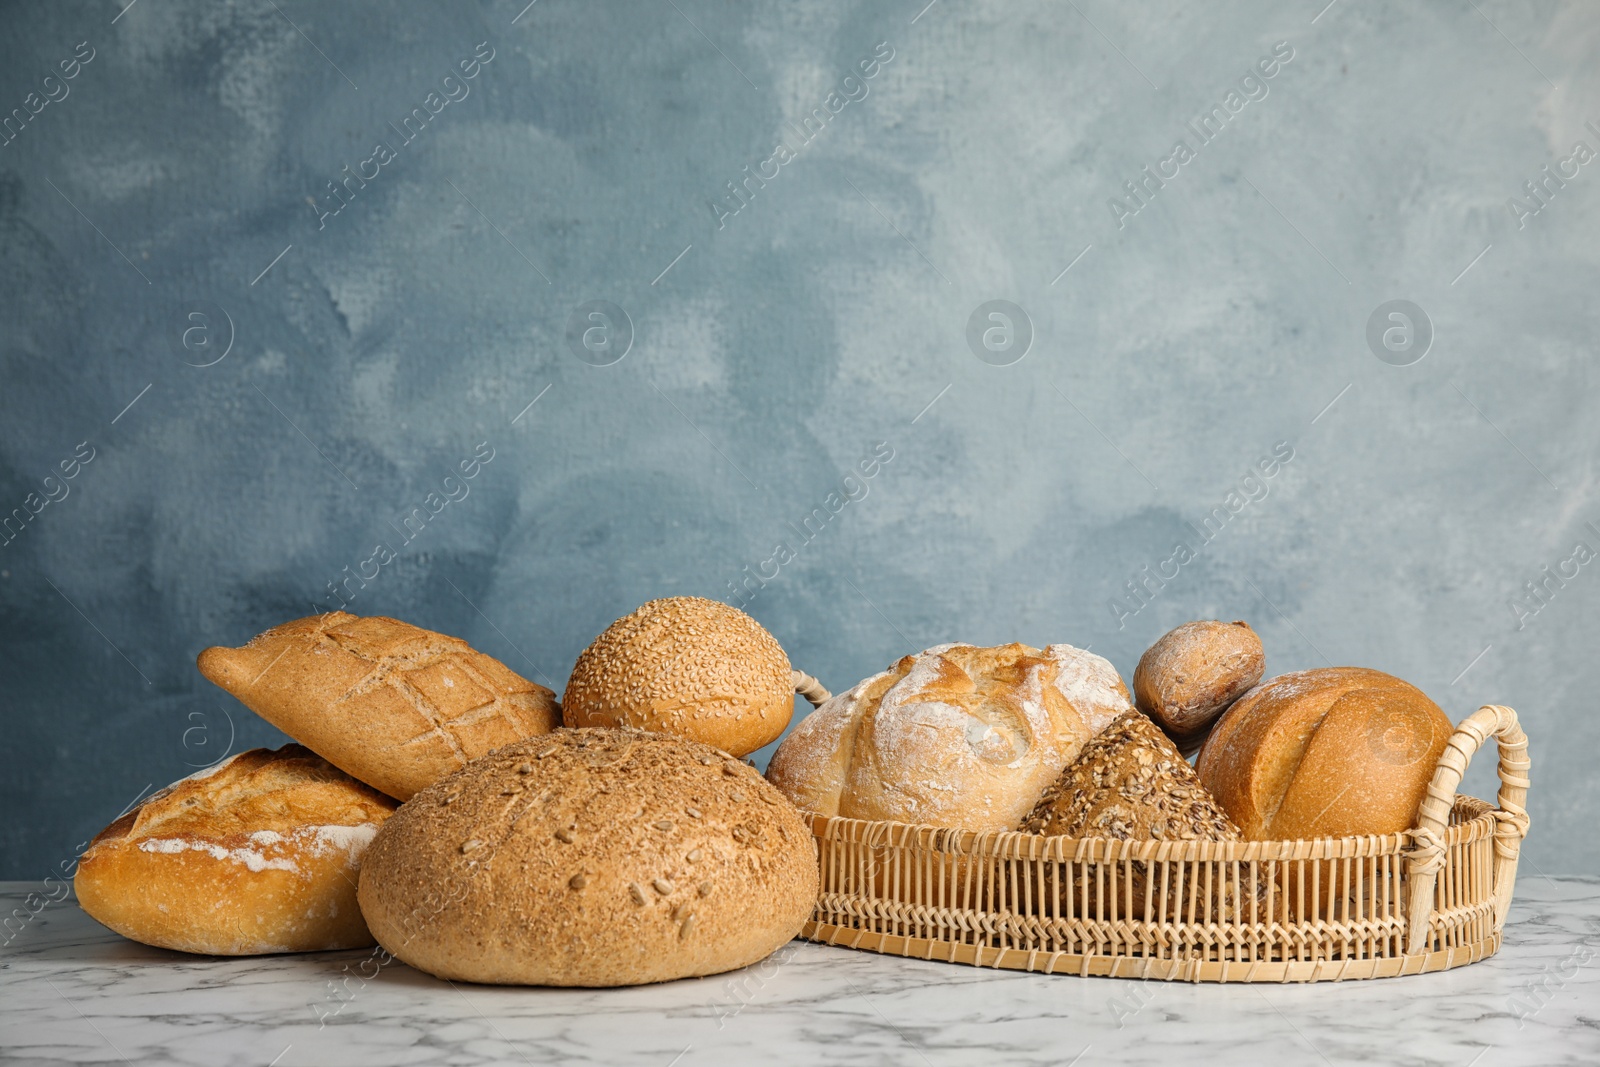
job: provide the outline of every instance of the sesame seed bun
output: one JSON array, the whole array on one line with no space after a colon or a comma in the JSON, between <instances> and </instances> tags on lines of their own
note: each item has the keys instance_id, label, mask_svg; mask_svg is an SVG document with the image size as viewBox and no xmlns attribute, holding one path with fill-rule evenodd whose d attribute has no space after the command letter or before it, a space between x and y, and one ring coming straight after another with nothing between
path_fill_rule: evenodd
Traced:
<instances>
[{"instance_id":1,"label":"sesame seed bun","mask_svg":"<svg viewBox=\"0 0 1600 1067\"><path fill-rule=\"evenodd\" d=\"M563 697L563 722L574 727L634 727L703 742L742 757L779 738L791 719L794 705L794 682L789 660L777 640L749 615L724 603L697 597L675 597L650 601L612 624L579 656Z\"/></svg>"}]
</instances>

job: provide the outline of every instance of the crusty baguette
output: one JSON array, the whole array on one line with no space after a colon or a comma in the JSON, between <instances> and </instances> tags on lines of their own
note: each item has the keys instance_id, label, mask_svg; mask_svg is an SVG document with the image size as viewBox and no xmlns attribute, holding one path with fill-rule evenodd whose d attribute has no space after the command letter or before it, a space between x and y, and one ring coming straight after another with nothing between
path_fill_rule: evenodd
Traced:
<instances>
[{"instance_id":1,"label":"crusty baguette","mask_svg":"<svg viewBox=\"0 0 1600 1067\"><path fill-rule=\"evenodd\" d=\"M700 743L632 730L567 729L500 749L417 794L380 832L363 862L359 901L372 931L386 950L414 967L444 978L490 983L597 987L647 983L715 973L755 963L797 935L816 904L819 880L814 840L798 812L749 765Z\"/></svg>"},{"instance_id":2,"label":"crusty baguette","mask_svg":"<svg viewBox=\"0 0 1600 1067\"><path fill-rule=\"evenodd\" d=\"M742 757L779 738L793 715L795 692L790 664L782 647L755 619L728 604L697 597L674 597L650 601L612 624L579 656L562 697L564 723L574 727L632 727L700 741Z\"/></svg>"},{"instance_id":3,"label":"crusty baguette","mask_svg":"<svg viewBox=\"0 0 1600 1067\"><path fill-rule=\"evenodd\" d=\"M831 699L800 723L781 744L769 765L768 778L801 808L827 815L983 830L1013 830L1042 793L1092 736L1132 706L1125 686L1109 661L1069 645L1053 645L1041 650L1017 643L989 648L958 644L938 646L902 659L894 667Z\"/></svg>"},{"instance_id":4,"label":"crusty baguette","mask_svg":"<svg viewBox=\"0 0 1600 1067\"><path fill-rule=\"evenodd\" d=\"M401 800L495 747L547 732L559 724L560 710L551 691L527 680L460 640L386 617L360 617L338 612L291 621L267 631L240 648L210 647L199 655L199 671L280 729L359 780Z\"/></svg>"},{"instance_id":5,"label":"crusty baguette","mask_svg":"<svg viewBox=\"0 0 1600 1067\"><path fill-rule=\"evenodd\" d=\"M87 913L122 936L151 945L193 953L239 955L362 947L373 943L356 902L357 872L362 851L397 804L297 744L275 750L252 749L157 792L96 836L80 860L75 877L77 899Z\"/></svg>"}]
</instances>

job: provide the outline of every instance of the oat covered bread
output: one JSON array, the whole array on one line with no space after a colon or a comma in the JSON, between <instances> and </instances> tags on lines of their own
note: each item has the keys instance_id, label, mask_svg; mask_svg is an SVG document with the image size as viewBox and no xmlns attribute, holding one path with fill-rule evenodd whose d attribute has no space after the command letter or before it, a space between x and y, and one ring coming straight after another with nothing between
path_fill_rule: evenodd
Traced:
<instances>
[{"instance_id":1,"label":"oat covered bread","mask_svg":"<svg viewBox=\"0 0 1600 1067\"><path fill-rule=\"evenodd\" d=\"M1062 643L1039 649L1016 643L1002 646L942 645L902 659L892 668L827 701L798 725L779 747L768 768L768 778L802 809L828 815L980 830L1013 830L1041 795L1095 734L1133 707L1126 688L1113 666L1101 657Z\"/></svg>"},{"instance_id":2,"label":"oat covered bread","mask_svg":"<svg viewBox=\"0 0 1600 1067\"><path fill-rule=\"evenodd\" d=\"M634 727L704 742L741 757L778 739L793 716L795 689L790 662L780 644L755 619L728 604L697 597L674 597L650 601L612 624L586 648L577 661L563 694L564 724L575 727Z\"/></svg>"},{"instance_id":3,"label":"oat covered bread","mask_svg":"<svg viewBox=\"0 0 1600 1067\"><path fill-rule=\"evenodd\" d=\"M1198 776L1249 839L1293 839L1402 832L1410 828L1454 727L1442 709L1417 688L1381 671L1343 666L1289 673L1262 683L1241 698L1217 721L1197 760Z\"/></svg>"},{"instance_id":4,"label":"oat covered bread","mask_svg":"<svg viewBox=\"0 0 1600 1067\"><path fill-rule=\"evenodd\" d=\"M798 812L750 766L701 743L626 729L565 729L494 751L413 797L377 837L363 862L359 904L383 948L410 965L440 977L487 983L598 987L638 984L716 973L757 962L798 934L815 906L820 882L813 836Z\"/></svg>"},{"instance_id":5,"label":"oat covered bread","mask_svg":"<svg viewBox=\"0 0 1600 1067\"><path fill-rule=\"evenodd\" d=\"M1078 758L1061 773L1019 828L1026 832L1055 836L1098 837L1125 840L1240 840L1242 834L1205 789L1195 772L1166 735L1141 712L1131 711L1121 716L1084 747Z\"/></svg>"},{"instance_id":6,"label":"oat covered bread","mask_svg":"<svg viewBox=\"0 0 1600 1067\"><path fill-rule=\"evenodd\" d=\"M130 939L163 948L214 955L242 955L364 947L374 943L356 902L357 870L364 849L397 805L300 745L289 744L277 750L252 749L158 791L97 835L79 861L74 886L81 907L102 924Z\"/></svg>"},{"instance_id":7,"label":"oat covered bread","mask_svg":"<svg viewBox=\"0 0 1600 1067\"><path fill-rule=\"evenodd\" d=\"M1186 755L1198 749L1218 717L1240 696L1259 681L1264 671L1264 650L1257 634L1243 621L1228 623L1212 620L1187 622L1159 638L1142 656L1133 675L1134 703L1166 732Z\"/></svg>"},{"instance_id":8,"label":"oat covered bread","mask_svg":"<svg viewBox=\"0 0 1600 1067\"><path fill-rule=\"evenodd\" d=\"M560 724L560 710L551 691L525 679L459 639L384 617L362 617L336 612L291 621L262 633L241 648L211 647L197 659L200 672L271 723L356 778L400 801L493 748L548 731Z\"/></svg>"}]
</instances>

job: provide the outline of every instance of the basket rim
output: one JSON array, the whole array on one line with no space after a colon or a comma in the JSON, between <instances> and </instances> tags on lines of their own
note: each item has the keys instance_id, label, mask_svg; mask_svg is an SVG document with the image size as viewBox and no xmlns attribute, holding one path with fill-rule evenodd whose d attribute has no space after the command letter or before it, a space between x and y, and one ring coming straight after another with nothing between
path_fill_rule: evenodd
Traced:
<instances>
[{"instance_id":1,"label":"basket rim","mask_svg":"<svg viewBox=\"0 0 1600 1067\"><path fill-rule=\"evenodd\" d=\"M866 820L801 811L818 842L843 841L877 847L908 848L942 854L1010 860L1039 860L1065 862L1150 861L1209 861L1232 862L1337 859L1377 856L1403 856L1414 845L1414 829L1388 834L1289 840L1224 841L1162 841L1046 836L1013 830L987 831L880 820ZM1495 807L1478 798L1459 794L1451 811L1452 821L1443 836L1446 846L1464 844L1495 835Z\"/></svg>"}]
</instances>

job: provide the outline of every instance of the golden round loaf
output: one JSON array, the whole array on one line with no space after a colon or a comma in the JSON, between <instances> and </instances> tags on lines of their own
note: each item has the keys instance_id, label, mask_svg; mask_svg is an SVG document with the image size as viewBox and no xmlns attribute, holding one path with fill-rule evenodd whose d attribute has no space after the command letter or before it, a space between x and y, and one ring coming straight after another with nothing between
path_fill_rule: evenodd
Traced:
<instances>
[{"instance_id":1,"label":"golden round loaf","mask_svg":"<svg viewBox=\"0 0 1600 1067\"><path fill-rule=\"evenodd\" d=\"M1223 714L1203 746L1196 766L1202 782L1249 839L1290 839L1395 833L1411 828L1437 763L1454 729L1449 719L1435 703L1411 684L1377 670L1343 667L1301 671L1275 677L1250 691Z\"/></svg>"},{"instance_id":2,"label":"golden round loaf","mask_svg":"<svg viewBox=\"0 0 1600 1067\"><path fill-rule=\"evenodd\" d=\"M632 727L700 741L741 757L778 739L792 718L795 694L792 670L783 648L754 618L727 604L697 597L655 599L613 623L580 654L563 695L564 722L572 727Z\"/></svg>"},{"instance_id":3,"label":"golden round loaf","mask_svg":"<svg viewBox=\"0 0 1600 1067\"><path fill-rule=\"evenodd\" d=\"M168 949L215 955L242 955L364 947L374 943L356 902L356 873L363 851L397 803L360 783L300 745L290 744L277 750L251 749L159 791L97 835L79 861L74 888L82 909L101 923L129 939Z\"/></svg>"},{"instance_id":4,"label":"golden round loaf","mask_svg":"<svg viewBox=\"0 0 1600 1067\"><path fill-rule=\"evenodd\" d=\"M1181 751L1187 754L1198 748L1216 719L1240 696L1259 681L1264 671L1264 650L1257 634L1243 620L1230 623L1209 620L1188 622L1163 635L1142 655L1132 678L1135 704L1168 734Z\"/></svg>"},{"instance_id":5,"label":"golden round loaf","mask_svg":"<svg viewBox=\"0 0 1600 1067\"><path fill-rule=\"evenodd\" d=\"M981 830L1013 830L1086 743L1119 715L1134 709L1126 688L1113 666L1103 658L1062 643L1041 650L1021 644L987 647L948 643L901 659L894 667L827 701L799 724L780 745L769 766L768 778L801 808L826 815Z\"/></svg>"},{"instance_id":6,"label":"golden round loaf","mask_svg":"<svg viewBox=\"0 0 1600 1067\"><path fill-rule=\"evenodd\" d=\"M637 984L718 973L757 962L797 935L814 908L820 885L813 837L797 811L750 766L700 743L627 729L566 729L500 749L416 795L380 832L363 863L358 899L369 926L387 951L414 967L443 978L489 983L597 987Z\"/></svg>"}]
</instances>

